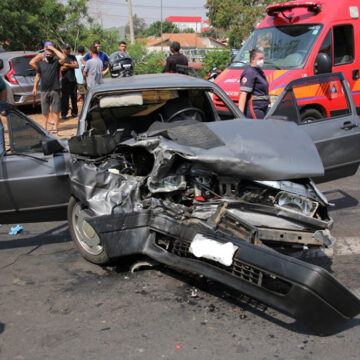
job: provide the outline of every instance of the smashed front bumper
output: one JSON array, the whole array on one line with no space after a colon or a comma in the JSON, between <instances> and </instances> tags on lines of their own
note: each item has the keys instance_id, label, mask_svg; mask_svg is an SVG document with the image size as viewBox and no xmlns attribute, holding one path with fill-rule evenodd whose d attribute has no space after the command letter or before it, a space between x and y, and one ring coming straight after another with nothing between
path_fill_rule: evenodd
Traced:
<instances>
[{"instance_id":1,"label":"smashed front bumper","mask_svg":"<svg viewBox=\"0 0 360 360\"><path fill-rule=\"evenodd\" d=\"M321 335L332 334L348 320L360 313L360 300L340 283L324 269L279 253L257 243L262 233L260 229L238 219L234 222L234 217L228 209L223 209L206 221L195 219L185 221L152 208L137 212L99 216L86 219L96 232L110 257L116 257L137 254L144 254L169 266L203 275L233 288L275 308L299 320ZM231 243L235 249L230 266L207 257L196 257L191 250L191 245L199 235L218 244Z\"/></svg>"}]
</instances>

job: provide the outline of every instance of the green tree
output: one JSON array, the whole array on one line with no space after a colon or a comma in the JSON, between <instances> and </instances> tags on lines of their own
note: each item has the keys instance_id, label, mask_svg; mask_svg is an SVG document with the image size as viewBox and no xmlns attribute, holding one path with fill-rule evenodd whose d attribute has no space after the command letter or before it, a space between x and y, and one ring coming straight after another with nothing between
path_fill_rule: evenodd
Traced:
<instances>
[{"instance_id":1,"label":"green tree","mask_svg":"<svg viewBox=\"0 0 360 360\"><path fill-rule=\"evenodd\" d=\"M181 32L177 25L171 22L165 21L163 22L157 21L153 23L152 23L146 31L145 34L147 36L161 36L161 25L162 23L162 32L165 33L177 33Z\"/></svg>"},{"instance_id":2,"label":"green tree","mask_svg":"<svg viewBox=\"0 0 360 360\"><path fill-rule=\"evenodd\" d=\"M229 62L231 58L231 54L229 50L225 49L226 50L214 50L210 51L205 54L202 62L205 72L208 73L212 68L217 67L223 69L228 62L229 64Z\"/></svg>"},{"instance_id":3,"label":"green tree","mask_svg":"<svg viewBox=\"0 0 360 360\"><path fill-rule=\"evenodd\" d=\"M199 35L202 37L211 37L217 39L223 39L227 37L228 35L226 31L212 27L212 28L205 30Z\"/></svg>"},{"instance_id":4,"label":"green tree","mask_svg":"<svg viewBox=\"0 0 360 360\"><path fill-rule=\"evenodd\" d=\"M24 0L0 0L0 42L4 43L4 47L9 50L36 50L42 47L43 42L47 40L53 41L58 47L65 42L78 38L80 33L85 27L85 20L91 23L92 20L88 17L87 12L86 0L70 0L65 3L57 0L34 0L30 1Z\"/></svg>"},{"instance_id":5,"label":"green tree","mask_svg":"<svg viewBox=\"0 0 360 360\"><path fill-rule=\"evenodd\" d=\"M145 32L147 27L146 23L144 19L139 17L135 14L133 16L134 37L140 37L145 35ZM130 28L129 23L128 23L125 28L125 32L126 34L130 34Z\"/></svg>"},{"instance_id":6,"label":"green tree","mask_svg":"<svg viewBox=\"0 0 360 360\"><path fill-rule=\"evenodd\" d=\"M148 53L146 47L142 43L136 42L135 44L131 44L127 46L127 51L133 60L134 61L135 73L136 75L141 74L160 73L163 71L164 67L163 63L162 63L165 58L165 54L163 52L159 52L155 51Z\"/></svg>"},{"instance_id":7,"label":"green tree","mask_svg":"<svg viewBox=\"0 0 360 360\"><path fill-rule=\"evenodd\" d=\"M230 47L239 48L243 40L255 29L256 25L265 15L266 6L272 3L278 2L278 0L207 0L205 7L208 9L207 15L208 15L211 25L218 28L228 31L229 43Z\"/></svg>"}]
</instances>

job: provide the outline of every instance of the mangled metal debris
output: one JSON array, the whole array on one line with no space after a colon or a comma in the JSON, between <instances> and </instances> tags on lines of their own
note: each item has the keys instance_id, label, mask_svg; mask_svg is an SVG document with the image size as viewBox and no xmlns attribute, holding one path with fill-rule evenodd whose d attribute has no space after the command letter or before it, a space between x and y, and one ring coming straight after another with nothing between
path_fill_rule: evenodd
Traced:
<instances>
[{"instance_id":1,"label":"mangled metal debris","mask_svg":"<svg viewBox=\"0 0 360 360\"><path fill-rule=\"evenodd\" d=\"M327 212L328 202L309 177L322 175L323 169L321 160L310 138L293 123L281 121L255 121L242 119L205 123L193 120L177 121L173 123L152 122L147 131L138 134L117 129L115 134L92 134L91 121L87 133L70 141L72 193L75 199L69 210L69 219L74 240L84 257L96 263L104 263L110 259L133 254L144 254L156 261L176 268L194 272L220 282L299 319L322 335L332 333L347 320L360 312L360 301L325 270L288 256L304 248L319 248L331 246L335 240L330 233L333 222ZM119 139L117 143L109 144L109 137ZM106 102L106 112L114 100ZM140 104L137 93L135 101Z\"/></svg>"}]
</instances>

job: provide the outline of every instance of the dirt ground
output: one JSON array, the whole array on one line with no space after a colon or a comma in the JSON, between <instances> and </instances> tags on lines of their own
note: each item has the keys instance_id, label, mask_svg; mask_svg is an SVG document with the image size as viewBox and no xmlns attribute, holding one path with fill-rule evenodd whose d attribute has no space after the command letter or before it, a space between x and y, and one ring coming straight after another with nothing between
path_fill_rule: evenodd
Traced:
<instances>
[{"instance_id":1,"label":"dirt ground","mask_svg":"<svg viewBox=\"0 0 360 360\"><path fill-rule=\"evenodd\" d=\"M78 117L74 117L74 118L68 116L65 120L60 119L59 122L58 132L56 136L62 139L66 139L71 137L75 135L77 129ZM28 116L39 124L44 127L43 117L42 116L40 107L35 107L37 108L26 111L26 109L22 109ZM80 112L82 107L82 103L79 102L78 104L79 114ZM48 128L51 129L51 126Z\"/></svg>"},{"instance_id":2,"label":"dirt ground","mask_svg":"<svg viewBox=\"0 0 360 360\"><path fill-rule=\"evenodd\" d=\"M68 116L65 120L60 119L58 129L58 133L54 135L62 139L68 139L75 135L76 135L77 125L78 121L78 117L71 118L73 117ZM26 114L29 117L35 121L40 125L44 127L43 117L41 113L41 107L37 106L34 108L29 106L19 108L19 110ZM9 146L8 133L7 124L6 120L4 116L0 115L0 119L1 119L4 126L5 132L5 140L6 148L10 147ZM78 102L79 115L82 107L82 103ZM51 126L49 126L49 130L51 130Z\"/></svg>"}]
</instances>

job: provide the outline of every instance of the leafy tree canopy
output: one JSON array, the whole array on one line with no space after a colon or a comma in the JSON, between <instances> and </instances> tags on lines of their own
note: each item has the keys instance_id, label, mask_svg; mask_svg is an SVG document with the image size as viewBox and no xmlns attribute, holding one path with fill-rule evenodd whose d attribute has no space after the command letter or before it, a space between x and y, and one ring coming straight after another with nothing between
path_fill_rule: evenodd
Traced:
<instances>
[{"instance_id":1,"label":"leafy tree canopy","mask_svg":"<svg viewBox=\"0 0 360 360\"><path fill-rule=\"evenodd\" d=\"M135 64L134 69L136 75L140 74L161 73L164 68L165 53L157 51L153 51L149 53L147 51L146 46L138 42L134 43L136 44L131 44L127 46L127 51L132 58Z\"/></svg>"},{"instance_id":2,"label":"leafy tree canopy","mask_svg":"<svg viewBox=\"0 0 360 360\"><path fill-rule=\"evenodd\" d=\"M162 23L162 32L165 33L177 33L181 32L177 25L171 22L165 21L163 22L157 21L153 23L152 23L146 31L145 34L147 36L161 36L161 25Z\"/></svg>"},{"instance_id":3,"label":"leafy tree canopy","mask_svg":"<svg viewBox=\"0 0 360 360\"><path fill-rule=\"evenodd\" d=\"M52 40L58 47L65 42L72 43L75 39L79 38L80 33L85 29L85 23L93 23L87 13L86 0L70 0L66 3L55 0L0 0L0 42L4 44L4 48L10 50L36 50L41 49L45 40Z\"/></svg>"},{"instance_id":4,"label":"leafy tree canopy","mask_svg":"<svg viewBox=\"0 0 360 360\"><path fill-rule=\"evenodd\" d=\"M206 53L203 60L203 66L206 73L208 73L212 68L217 67L223 69L230 61L231 57L231 53L228 49L226 50L213 50Z\"/></svg>"},{"instance_id":5,"label":"leafy tree canopy","mask_svg":"<svg viewBox=\"0 0 360 360\"><path fill-rule=\"evenodd\" d=\"M140 37L144 36L147 26L145 21L144 19L139 17L135 14L133 16L134 37ZM128 23L125 28L125 32L126 34L130 34L130 28L129 23Z\"/></svg>"},{"instance_id":6,"label":"leafy tree canopy","mask_svg":"<svg viewBox=\"0 0 360 360\"><path fill-rule=\"evenodd\" d=\"M265 15L266 6L272 3L279 2L278 0L207 0L205 7L208 9L207 15L208 15L211 25L217 28L227 30L229 38L229 45L232 47L239 48L242 42L255 28L257 24Z\"/></svg>"}]
</instances>

